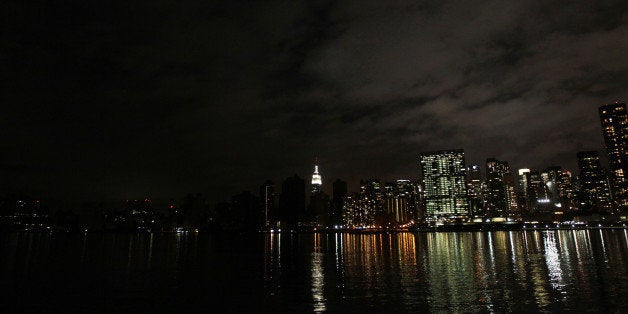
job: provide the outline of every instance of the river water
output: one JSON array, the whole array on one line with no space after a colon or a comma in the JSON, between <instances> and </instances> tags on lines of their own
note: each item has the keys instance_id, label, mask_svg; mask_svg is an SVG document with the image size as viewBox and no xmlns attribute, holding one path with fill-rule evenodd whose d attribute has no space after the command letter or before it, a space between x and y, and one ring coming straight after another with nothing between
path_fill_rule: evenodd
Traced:
<instances>
[{"instance_id":1,"label":"river water","mask_svg":"<svg viewBox=\"0 0 628 314\"><path fill-rule=\"evenodd\" d=\"M624 312L628 307L628 234L626 229L602 230L579 230L354 234L194 234L100 234L18 233L0 234L0 307L11 312L165 312L172 313L195 312L225 313L258 312L368 312L372 313L391 312Z\"/></svg>"}]
</instances>

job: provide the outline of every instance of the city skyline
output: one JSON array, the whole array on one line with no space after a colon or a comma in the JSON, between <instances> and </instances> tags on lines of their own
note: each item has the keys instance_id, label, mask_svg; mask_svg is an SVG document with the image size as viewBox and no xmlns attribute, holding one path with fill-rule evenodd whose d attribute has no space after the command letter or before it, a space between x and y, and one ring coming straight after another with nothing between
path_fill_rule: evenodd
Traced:
<instances>
[{"instance_id":1,"label":"city skyline","mask_svg":"<svg viewBox=\"0 0 628 314\"><path fill-rule=\"evenodd\" d=\"M98 313L303 313L580 312L584 310L614 313L628 308L628 59L628 19L626 1L502 0L326 0L80 1L2 1L0 25L0 252L0 303L7 313L37 312Z\"/></svg>"},{"instance_id":2,"label":"city skyline","mask_svg":"<svg viewBox=\"0 0 628 314\"><path fill-rule=\"evenodd\" d=\"M365 176L359 178L355 182L344 178L329 176L328 178L344 180L349 183L349 192L354 192L359 191L361 181L368 178L375 178L387 182L391 182L397 180L407 180L418 182L422 180L421 170L419 166L414 174L395 177L385 174L379 177L373 176L369 177ZM515 173L519 170L531 170L525 166L510 168L508 161L501 161L493 157L487 157L482 164L486 167L479 166L476 163L466 162L466 165L476 167L476 171L480 174L480 178L490 181L490 169L489 162L505 163L505 167L507 173ZM321 164L317 156L310 167L314 166L314 172L311 181L307 186L313 189L306 194L314 194L318 191L331 191L331 187L333 183L331 180L321 180L322 176L319 172L319 165ZM211 201L213 203L218 203L229 199L231 196L243 191L255 191L255 188L260 186L255 182L249 182L248 185L236 187L229 193ZM130 200L147 198L155 199L164 204L176 195L134 195L134 197L124 197L123 199ZM600 160L602 169L610 171L613 164L608 162L606 146L594 151L600 153L597 158ZM602 116L602 108L613 106L623 109L625 114L626 103L615 102L599 106L600 115L600 119L604 119ZM575 154L573 159L576 161L576 168L570 171L576 176L581 171L578 160L578 155L582 152L589 152L587 151L580 151ZM530 169L538 171L555 167L562 168L561 165L552 164ZM267 182L275 181L280 182L287 177L276 176L263 179ZM41 198L41 195L31 195L18 190L18 195L37 198ZM423 151L418 153L418 161L427 152ZM604 125L602 125L601 133L603 139L605 134ZM185 193L202 193L202 191L188 191ZM292 176L302 176L302 174L294 172ZM108 199L108 201L118 201L121 199ZM88 200L92 201L97 200L106 200L93 198ZM617 148L614 148L614 154L617 154ZM53 195L50 199L58 200ZM464 149L459 149L464 155ZM449 151L447 149L439 151ZM329 162L325 164L333 164ZM307 175L302 177L307 178Z\"/></svg>"},{"instance_id":3,"label":"city skyline","mask_svg":"<svg viewBox=\"0 0 628 314\"><path fill-rule=\"evenodd\" d=\"M467 162L482 165L487 157L509 161L511 167L541 168L555 164L575 172L575 152L604 149L595 110L602 104L626 100L626 22L621 1L591 2L482 1L475 3L396 1L348 1L279 2L275 1L249 3L238 1L186 2L176 6L158 1L139 1L126 7L90 2L70 3L57 7L24 2L7 3L1 39L3 94L2 129L0 138L0 191L20 191L49 198L110 200L202 192L217 201L243 188L253 190L267 178L311 173L309 162L316 155L328 175L356 183L363 177L414 178L416 157L420 152L454 148L465 148ZM325 181L324 190L330 190L331 181Z\"/></svg>"}]
</instances>

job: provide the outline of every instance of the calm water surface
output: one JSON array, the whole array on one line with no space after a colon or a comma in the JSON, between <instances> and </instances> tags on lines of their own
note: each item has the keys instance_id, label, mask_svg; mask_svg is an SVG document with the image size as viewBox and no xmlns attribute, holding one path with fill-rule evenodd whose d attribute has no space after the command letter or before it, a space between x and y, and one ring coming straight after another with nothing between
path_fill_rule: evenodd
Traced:
<instances>
[{"instance_id":1,"label":"calm water surface","mask_svg":"<svg viewBox=\"0 0 628 314\"><path fill-rule=\"evenodd\" d=\"M443 233L345 234L259 234L255 235L165 234L105 234L91 233L78 235L25 233L0 234L0 311L39 312L215 312L398 312L555 312L559 311L626 312L628 295L628 232L624 229L612 230L536 231Z\"/></svg>"}]
</instances>

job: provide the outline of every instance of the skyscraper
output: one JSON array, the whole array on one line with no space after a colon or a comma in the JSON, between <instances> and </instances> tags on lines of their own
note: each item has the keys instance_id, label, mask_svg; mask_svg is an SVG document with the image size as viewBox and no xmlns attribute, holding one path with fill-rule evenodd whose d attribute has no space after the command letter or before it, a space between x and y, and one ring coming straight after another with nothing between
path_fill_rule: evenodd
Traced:
<instances>
[{"instance_id":1,"label":"skyscraper","mask_svg":"<svg viewBox=\"0 0 628 314\"><path fill-rule=\"evenodd\" d=\"M286 225L289 227L295 227L298 221L305 219L305 181L297 175L295 175L284 180L282 184L282 191L280 197L279 219L281 223L279 227Z\"/></svg>"},{"instance_id":2,"label":"skyscraper","mask_svg":"<svg viewBox=\"0 0 628 314\"><path fill-rule=\"evenodd\" d=\"M517 193L523 196L527 197L528 195L528 191L529 179L530 169L526 168L525 168L518 169L517 189Z\"/></svg>"},{"instance_id":3,"label":"skyscraper","mask_svg":"<svg viewBox=\"0 0 628 314\"><path fill-rule=\"evenodd\" d=\"M514 197L514 191L513 187L514 183L514 179L508 178L511 174L508 162L498 160L494 158L488 158L486 161L487 185L488 189L487 202L487 208L490 215L495 216L503 216L508 214L509 210L512 210L511 205L517 202L510 199Z\"/></svg>"},{"instance_id":4,"label":"skyscraper","mask_svg":"<svg viewBox=\"0 0 628 314\"><path fill-rule=\"evenodd\" d=\"M305 214L299 222L303 226L308 225L312 227L329 225L331 221L331 217L329 214L329 196L322 192L322 178L319 172L318 165L318 160L316 159L314 166L314 171L312 175L310 201Z\"/></svg>"},{"instance_id":5,"label":"skyscraper","mask_svg":"<svg viewBox=\"0 0 628 314\"><path fill-rule=\"evenodd\" d=\"M505 190L506 198L506 205L507 215L512 215L518 211L518 207L517 198L515 190L515 178L513 174L509 172L504 177L504 184L506 191Z\"/></svg>"},{"instance_id":6,"label":"skyscraper","mask_svg":"<svg viewBox=\"0 0 628 314\"><path fill-rule=\"evenodd\" d=\"M386 220L385 222L393 226L406 223L413 219L413 213L415 212L414 203L414 188L410 180L397 180L393 182L388 182L385 184L384 203L384 209L386 216Z\"/></svg>"},{"instance_id":7,"label":"skyscraper","mask_svg":"<svg viewBox=\"0 0 628 314\"><path fill-rule=\"evenodd\" d=\"M467 167L467 190L470 208L470 214L475 215L483 215L484 204L482 186L482 181L480 169L480 165L471 165Z\"/></svg>"},{"instance_id":8,"label":"skyscraper","mask_svg":"<svg viewBox=\"0 0 628 314\"><path fill-rule=\"evenodd\" d=\"M559 166L554 166L546 168L542 173L541 176L548 190L550 203L560 211L567 211L574 207L572 204L574 196L571 179L571 173L563 169Z\"/></svg>"},{"instance_id":9,"label":"skyscraper","mask_svg":"<svg viewBox=\"0 0 628 314\"><path fill-rule=\"evenodd\" d=\"M523 211L529 211L530 209L529 191L530 187L530 169L526 168L518 169L517 186L516 190L519 208Z\"/></svg>"},{"instance_id":10,"label":"skyscraper","mask_svg":"<svg viewBox=\"0 0 628 314\"><path fill-rule=\"evenodd\" d=\"M248 191L243 191L242 193L232 196L231 201L228 229L233 230L254 230L259 226L260 220L260 216L258 210L259 199L250 192Z\"/></svg>"},{"instance_id":11,"label":"skyscraper","mask_svg":"<svg viewBox=\"0 0 628 314\"><path fill-rule=\"evenodd\" d=\"M276 213L276 203L275 186L273 182L268 180L260 186L260 198L263 215L264 216L263 227L268 227L271 225L271 221L273 221L273 217Z\"/></svg>"},{"instance_id":12,"label":"skyscraper","mask_svg":"<svg viewBox=\"0 0 628 314\"><path fill-rule=\"evenodd\" d=\"M607 212L610 208L610 195L606 177L600 163L599 155L597 151L584 151L578 153L577 156L580 173L579 180L580 178L579 204L580 209L601 212Z\"/></svg>"},{"instance_id":13,"label":"skyscraper","mask_svg":"<svg viewBox=\"0 0 628 314\"><path fill-rule=\"evenodd\" d=\"M360 194L358 202L359 211L363 217L362 222L367 225L372 225L376 223L383 224L383 195L379 179L365 179L360 181Z\"/></svg>"},{"instance_id":14,"label":"skyscraper","mask_svg":"<svg viewBox=\"0 0 628 314\"><path fill-rule=\"evenodd\" d=\"M529 173L528 191L528 195L529 201L528 209L533 212L551 212L554 210L550 199L551 195L549 190L545 182L541 173L537 171Z\"/></svg>"},{"instance_id":15,"label":"skyscraper","mask_svg":"<svg viewBox=\"0 0 628 314\"><path fill-rule=\"evenodd\" d=\"M628 116L625 103L616 103L603 105L599 109L599 113L607 152L609 161L611 176L611 189L613 202L618 209L628 209L628 139Z\"/></svg>"},{"instance_id":16,"label":"skyscraper","mask_svg":"<svg viewBox=\"0 0 628 314\"><path fill-rule=\"evenodd\" d=\"M318 167L318 160L316 160L314 167L314 171L312 176L311 185L312 190L311 191L312 195L314 195L320 193L322 184L322 178L319 172Z\"/></svg>"},{"instance_id":17,"label":"skyscraper","mask_svg":"<svg viewBox=\"0 0 628 314\"><path fill-rule=\"evenodd\" d=\"M333 182L332 195L332 199L330 219L330 223L334 225L338 225L342 224L342 211L345 199L347 195L348 190L346 182L338 179Z\"/></svg>"},{"instance_id":18,"label":"skyscraper","mask_svg":"<svg viewBox=\"0 0 628 314\"><path fill-rule=\"evenodd\" d=\"M445 150L420 153L420 166L422 177L422 181L426 214L426 219L451 218L465 218L469 213L469 206L467 197L464 151L460 149L454 150Z\"/></svg>"}]
</instances>

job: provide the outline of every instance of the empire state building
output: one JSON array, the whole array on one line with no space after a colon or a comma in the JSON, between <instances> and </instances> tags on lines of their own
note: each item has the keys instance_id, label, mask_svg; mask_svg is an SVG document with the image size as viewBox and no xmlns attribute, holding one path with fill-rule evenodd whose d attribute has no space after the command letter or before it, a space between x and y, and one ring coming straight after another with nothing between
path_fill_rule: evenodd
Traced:
<instances>
[{"instance_id":1,"label":"empire state building","mask_svg":"<svg viewBox=\"0 0 628 314\"><path fill-rule=\"evenodd\" d=\"M316 162L314 166L314 173L313 173L311 182L312 188L312 195L316 195L316 194L320 193L321 189L322 181L321 175L319 173L318 166L318 162Z\"/></svg>"}]
</instances>

